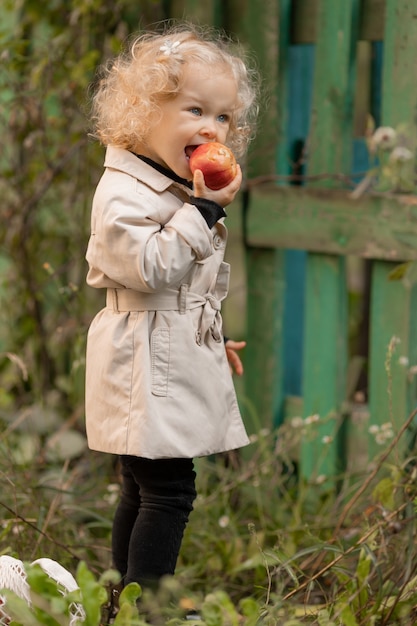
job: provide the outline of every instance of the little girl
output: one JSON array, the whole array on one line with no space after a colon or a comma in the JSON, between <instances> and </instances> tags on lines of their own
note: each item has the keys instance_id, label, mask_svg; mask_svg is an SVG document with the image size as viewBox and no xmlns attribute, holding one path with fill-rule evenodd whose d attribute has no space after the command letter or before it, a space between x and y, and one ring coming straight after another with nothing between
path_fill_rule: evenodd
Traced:
<instances>
[{"instance_id":1,"label":"little girl","mask_svg":"<svg viewBox=\"0 0 417 626\"><path fill-rule=\"evenodd\" d=\"M193 458L242 447L249 443L238 408L229 365L240 375L243 370L237 351L245 346L244 342L223 341L220 308L228 290L229 266L223 261L227 236L224 207L232 202L241 185L241 170L228 186L215 192L206 187L200 169L192 177L188 157L199 144L216 141L230 146L238 157L245 153L256 111L254 75L219 36L218 40L194 27L184 26L137 37L126 54L120 55L103 72L93 97L94 134L107 148L103 175L95 192L87 257L89 268L87 284L107 291L106 307L97 314L88 332L86 394L86 427L90 449L121 455L122 491L113 526L112 545L113 561L125 584L135 581L143 586L156 584L163 575L173 575L183 535L195 497Z\"/></svg>"}]
</instances>

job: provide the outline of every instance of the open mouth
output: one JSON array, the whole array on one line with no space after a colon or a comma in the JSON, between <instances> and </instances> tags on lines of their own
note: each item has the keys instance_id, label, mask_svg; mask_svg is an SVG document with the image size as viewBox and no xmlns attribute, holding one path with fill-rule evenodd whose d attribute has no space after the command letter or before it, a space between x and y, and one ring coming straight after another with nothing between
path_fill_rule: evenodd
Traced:
<instances>
[{"instance_id":1,"label":"open mouth","mask_svg":"<svg viewBox=\"0 0 417 626\"><path fill-rule=\"evenodd\" d=\"M198 146L196 145L190 145L185 147L185 152L187 159L189 159L194 151Z\"/></svg>"}]
</instances>

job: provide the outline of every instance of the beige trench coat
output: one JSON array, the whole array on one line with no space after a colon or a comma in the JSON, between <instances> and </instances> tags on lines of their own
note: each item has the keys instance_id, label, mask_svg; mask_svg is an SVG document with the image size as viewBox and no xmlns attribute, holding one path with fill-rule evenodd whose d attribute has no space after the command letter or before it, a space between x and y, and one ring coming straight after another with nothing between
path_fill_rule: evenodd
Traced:
<instances>
[{"instance_id":1,"label":"beige trench coat","mask_svg":"<svg viewBox=\"0 0 417 626\"><path fill-rule=\"evenodd\" d=\"M107 289L106 306L93 320L88 333L86 384L86 425L89 447L103 452L134 455L149 458L196 457L237 448L249 443L241 417L223 343L220 305L228 290L229 265L223 262L227 231L221 220L210 230L197 208L187 202L191 191L187 186L175 182L126 150L109 146L106 154L105 171L98 185L93 202L91 235L86 255L89 266L87 281L92 287Z\"/></svg>"}]
</instances>

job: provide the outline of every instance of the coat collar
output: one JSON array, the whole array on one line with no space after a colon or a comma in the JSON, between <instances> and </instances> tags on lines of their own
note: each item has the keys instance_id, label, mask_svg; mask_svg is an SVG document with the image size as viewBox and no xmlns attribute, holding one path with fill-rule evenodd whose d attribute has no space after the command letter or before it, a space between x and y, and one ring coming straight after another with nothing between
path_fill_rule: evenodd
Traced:
<instances>
[{"instance_id":1,"label":"coat collar","mask_svg":"<svg viewBox=\"0 0 417 626\"><path fill-rule=\"evenodd\" d=\"M164 191L172 185L179 185L186 188L190 191L188 185L177 182L172 179L166 174L156 169L150 164L146 162L129 151L115 146L108 146L106 152L104 166L119 170L140 180L159 193Z\"/></svg>"}]
</instances>

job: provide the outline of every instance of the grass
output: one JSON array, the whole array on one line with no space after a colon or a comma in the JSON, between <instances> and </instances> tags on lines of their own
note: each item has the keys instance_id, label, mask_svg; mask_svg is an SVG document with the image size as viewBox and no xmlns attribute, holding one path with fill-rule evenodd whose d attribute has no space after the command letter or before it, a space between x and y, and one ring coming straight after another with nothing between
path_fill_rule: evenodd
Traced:
<instances>
[{"instance_id":1,"label":"grass","mask_svg":"<svg viewBox=\"0 0 417 626\"><path fill-rule=\"evenodd\" d=\"M186 531L174 581L168 581L162 592L165 599L144 598L153 609L153 623L182 619L177 607L192 606L206 613L206 624L249 626L256 623L290 626L296 624L344 625L351 626L396 624L410 626L416 622L417 593L416 508L416 459L402 455L402 463L392 463L393 453L400 445L407 427L382 445L380 458L360 474L339 476L338 485L310 483L298 477L296 451L301 437L310 435L319 424L292 420L275 432L261 431L252 444L249 459L225 455L196 461L199 494ZM0 534L0 554L8 554L27 562L43 556L57 560L74 574L83 563L88 574L80 574L100 587L100 579L111 566L109 548L112 517L119 487L115 458L81 449L74 457L47 460L48 439L42 434L28 452L25 428L10 429L10 421L4 425L9 437L1 439L0 471L3 478L0 506L3 511Z\"/></svg>"}]
</instances>

